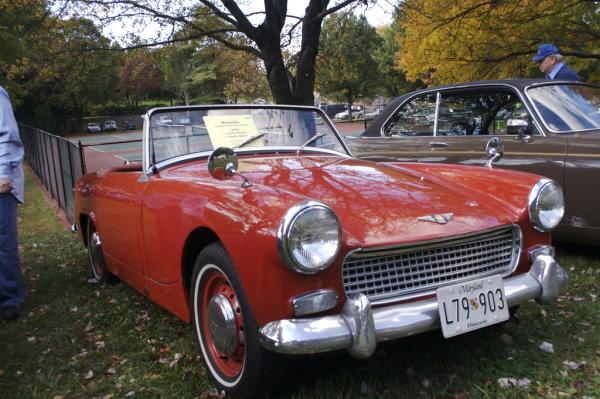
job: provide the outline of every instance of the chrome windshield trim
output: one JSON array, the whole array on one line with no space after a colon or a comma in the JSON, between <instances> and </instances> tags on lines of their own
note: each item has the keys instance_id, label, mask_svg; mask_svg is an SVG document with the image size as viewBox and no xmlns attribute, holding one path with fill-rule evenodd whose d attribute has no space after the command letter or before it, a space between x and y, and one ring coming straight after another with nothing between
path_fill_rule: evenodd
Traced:
<instances>
[{"instance_id":1,"label":"chrome windshield trim","mask_svg":"<svg viewBox=\"0 0 600 399\"><path fill-rule=\"evenodd\" d=\"M459 244L463 242L468 242L471 238L497 231L499 232L512 227L514 240L518 240L519 244L516 249L513 245L512 263L507 271L501 274L502 278L513 274L520 262L523 249L523 236L521 228L518 224L510 224L479 231L475 233L471 233L449 237L443 239L410 243L405 244L371 248L358 248L347 253L342 263L342 268L340 269L342 285L344 289L344 294L346 295L345 287L343 283L344 277L344 265L347 259L359 252L361 252L368 256L376 255L378 251L383 253L396 250L400 252L409 252L418 247L419 250L432 249L440 246L444 244L455 245ZM428 289L380 299L371 299L372 305L383 305L391 303L407 301L428 296L435 294L437 287L434 289ZM465 277L465 278L449 281L438 286L443 286L458 283L472 279L474 277ZM498 274L497 270L482 274L479 277Z\"/></svg>"},{"instance_id":2,"label":"chrome windshield trim","mask_svg":"<svg viewBox=\"0 0 600 399\"><path fill-rule=\"evenodd\" d=\"M546 86L586 86L595 88L600 90L600 86L584 82L568 81L552 81L546 82L533 84L526 87L523 90L529 102L535 111L535 115L541 122L545 128L547 130L552 133L561 135L565 135L577 133L594 132L600 130L600 128L584 129L563 131L551 129L546 122L542 117L529 92L530 89L534 89Z\"/></svg>"},{"instance_id":3,"label":"chrome windshield trim","mask_svg":"<svg viewBox=\"0 0 600 399\"><path fill-rule=\"evenodd\" d=\"M255 154L266 154L277 155L281 153L296 153L299 147L295 146L282 146L278 147L247 147L234 149L234 153L242 155ZM207 158L211 155L213 151L204 151L202 152L187 154L172 158L159 162L155 165L157 170L162 170L170 166L184 162L206 158ZM351 159L352 156L328 149L312 147L307 147L301 152L309 156L311 152L313 153L332 155L342 158ZM152 169L149 165L145 170L147 175L152 174Z\"/></svg>"}]
</instances>

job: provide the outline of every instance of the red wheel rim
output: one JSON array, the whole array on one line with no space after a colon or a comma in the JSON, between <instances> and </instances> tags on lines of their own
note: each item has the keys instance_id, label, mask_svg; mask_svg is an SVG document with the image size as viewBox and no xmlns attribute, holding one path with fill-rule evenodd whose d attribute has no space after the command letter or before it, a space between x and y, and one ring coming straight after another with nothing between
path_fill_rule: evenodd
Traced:
<instances>
[{"instance_id":1,"label":"red wheel rim","mask_svg":"<svg viewBox=\"0 0 600 399\"><path fill-rule=\"evenodd\" d=\"M222 376L228 379L233 379L241 373L244 367L245 359L245 347L244 342L245 338L243 318L240 305L238 301L237 296L233 288L225 276L221 273L217 271L212 271L206 276L202 291L202 296L200 301L202 334L206 349L210 357L212 362ZM223 353L217 349L209 330L207 311L209 303L212 297L219 294L225 296L233 309L235 314L236 327L238 340L236 347L232 354Z\"/></svg>"}]
</instances>

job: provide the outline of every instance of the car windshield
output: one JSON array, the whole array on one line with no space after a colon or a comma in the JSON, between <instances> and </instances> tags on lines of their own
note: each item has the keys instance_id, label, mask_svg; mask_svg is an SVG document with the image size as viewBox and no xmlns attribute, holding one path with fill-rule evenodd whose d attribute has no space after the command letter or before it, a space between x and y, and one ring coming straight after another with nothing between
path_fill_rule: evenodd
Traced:
<instances>
[{"instance_id":1,"label":"car windshield","mask_svg":"<svg viewBox=\"0 0 600 399\"><path fill-rule=\"evenodd\" d=\"M220 147L243 148L279 149L283 147L298 148L306 143L306 149L317 148L347 153L337 134L320 112L310 109L279 107L258 107L222 106L220 107L197 107L166 109L158 109L151 112L149 137L150 141L150 155L154 163L180 156L211 151ZM319 137L309 142L315 135Z\"/></svg>"},{"instance_id":2,"label":"car windshield","mask_svg":"<svg viewBox=\"0 0 600 399\"><path fill-rule=\"evenodd\" d=\"M556 132L571 132L576 131L600 129L600 88L584 85L577 85L561 84L559 85L546 85L538 87L530 88L527 92L531 99L540 116L549 129Z\"/></svg>"}]
</instances>

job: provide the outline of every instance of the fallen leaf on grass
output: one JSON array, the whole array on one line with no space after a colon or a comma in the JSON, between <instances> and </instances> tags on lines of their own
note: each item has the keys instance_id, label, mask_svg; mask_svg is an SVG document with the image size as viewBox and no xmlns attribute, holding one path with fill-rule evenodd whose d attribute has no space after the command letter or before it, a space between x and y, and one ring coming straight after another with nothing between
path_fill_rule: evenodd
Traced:
<instances>
[{"instance_id":1,"label":"fallen leaf on grass","mask_svg":"<svg viewBox=\"0 0 600 399\"><path fill-rule=\"evenodd\" d=\"M526 378L517 379L509 377L504 377L506 378L499 378L497 382L500 387L505 389L508 388L513 387L517 387L521 389L526 389L528 388L530 384L530 380Z\"/></svg>"},{"instance_id":2,"label":"fallen leaf on grass","mask_svg":"<svg viewBox=\"0 0 600 399\"><path fill-rule=\"evenodd\" d=\"M553 344L545 341L539 345L539 349L547 353L554 353L554 348Z\"/></svg>"},{"instance_id":3,"label":"fallen leaf on grass","mask_svg":"<svg viewBox=\"0 0 600 399\"><path fill-rule=\"evenodd\" d=\"M587 363L585 362L587 361L583 361L579 363L572 361L565 360L562 364L563 364L564 368L566 368L572 370L580 370L584 368Z\"/></svg>"},{"instance_id":4,"label":"fallen leaf on grass","mask_svg":"<svg viewBox=\"0 0 600 399\"><path fill-rule=\"evenodd\" d=\"M183 356L181 353L176 353L175 352L174 359L169 365L170 368L173 368L175 365Z\"/></svg>"},{"instance_id":5,"label":"fallen leaf on grass","mask_svg":"<svg viewBox=\"0 0 600 399\"><path fill-rule=\"evenodd\" d=\"M87 380L89 380L93 378L94 376L94 374L92 370L88 370L88 371L84 376L83 378Z\"/></svg>"},{"instance_id":6,"label":"fallen leaf on grass","mask_svg":"<svg viewBox=\"0 0 600 399\"><path fill-rule=\"evenodd\" d=\"M0 377L4 375L5 373L4 369L0 368Z\"/></svg>"},{"instance_id":7,"label":"fallen leaf on grass","mask_svg":"<svg viewBox=\"0 0 600 399\"><path fill-rule=\"evenodd\" d=\"M155 373L149 372L144 374L144 379L152 381L157 379L161 376L160 375Z\"/></svg>"},{"instance_id":8,"label":"fallen leaf on grass","mask_svg":"<svg viewBox=\"0 0 600 399\"><path fill-rule=\"evenodd\" d=\"M164 364L168 363L168 359L166 357L162 357L162 356L158 358L158 363L160 364Z\"/></svg>"},{"instance_id":9,"label":"fallen leaf on grass","mask_svg":"<svg viewBox=\"0 0 600 399\"><path fill-rule=\"evenodd\" d=\"M93 323L91 321L87 323L84 329L85 332L87 332L91 331L94 327Z\"/></svg>"},{"instance_id":10,"label":"fallen leaf on grass","mask_svg":"<svg viewBox=\"0 0 600 399\"><path fill-rule=\"evenodd\" d=\"M105 374L109 375L113 375L116 374L116 370L113 368L108 368L110 369L106 370Z\"/></svg>"},{"instance_id":11,"label":"fallen leaf on grass","mask_svg":"<svg viewBox=\"0 0 600 399\"><path fill-rule=\"evenodd\" d=\"M203 391L200 396L200 399L221 399L225 398L225 394L224 391L219 392L217 389L213 388L208 388Z\"/></svg>"}]
</instances>

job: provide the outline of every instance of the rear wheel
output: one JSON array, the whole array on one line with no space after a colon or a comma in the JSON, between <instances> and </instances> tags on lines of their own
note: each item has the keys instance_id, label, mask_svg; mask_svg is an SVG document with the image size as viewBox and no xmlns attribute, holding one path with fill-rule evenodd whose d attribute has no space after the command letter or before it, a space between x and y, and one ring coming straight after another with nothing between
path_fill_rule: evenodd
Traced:
<instances>
[{"instance_id":1,"label":"rear wheel","mask_svg":"<svg viewBox=\"0 0 600 399\"><path fill-rule=\"evenodd\" d=\"M272 389L281 379L273 375L273 371L281 372L279 358L274 354L266 350L260 345L258 329L235 268L227 253L220 243L213 243L204 249L199 255L195 263L190 290L192 320L196 336L211 377L230 395L249 398Z\"/></svg>"},{"instance_id":2,"label":"rear wheel","mask_svg":"<svg viewBox=\"0 0 600 399\"><path fill-rule=\"evenodd\" d=\"M92 273L95 279L100 282L116 283L118 279L116 276L108 271L102 249L102 242L100 236L96 230L94 223L90 220L88 220L87 234L88 251Z\"/></svg>"}]
</instances>

